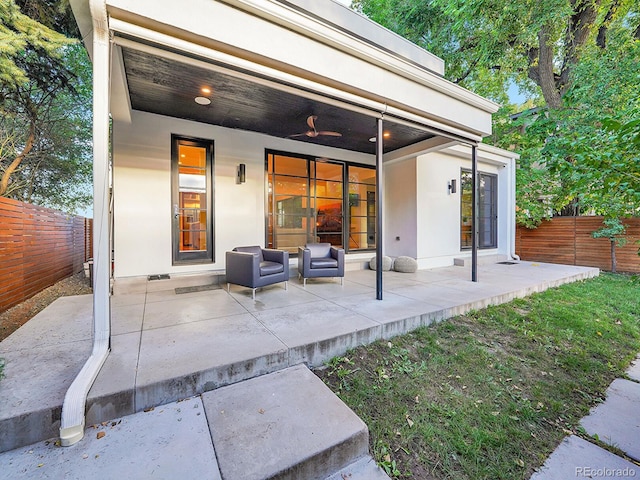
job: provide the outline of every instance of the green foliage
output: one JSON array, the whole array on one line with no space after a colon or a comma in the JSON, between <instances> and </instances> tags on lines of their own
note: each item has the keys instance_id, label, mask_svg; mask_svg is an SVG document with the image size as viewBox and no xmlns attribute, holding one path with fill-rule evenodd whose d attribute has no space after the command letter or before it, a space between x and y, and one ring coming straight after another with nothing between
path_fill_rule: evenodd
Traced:
<instances>
[{"instance_id":1,"label":"green foliage","mask_svg":"<svg viewBox=\"0 0 640 480\"><path fill-rule=\"evenodd\" d=\"M28 202L74 212L88 204L91 199L91 67L85 50L79 43L51 30L20 12L13 0L0 0L0 35L7 39L0 63L0 195ZM68 2L47 2L21 1L21 6L56 28L68 21Z\"/></svg>"},{"instance_id":2,"label":"green foliage","mask_svg":"<svg viewBox=\"0 0 640 480\"><path fill-rule=\"evenodd\" d=\"M623 247L626 243L626 239L623 237L626 232L626 226L621 222L619 218L606 218L603 222L604 226L592 233L593 238L605 238L610 239L612 242L616 241L617 246Z\"/></svg>"},{"instance_id":3,"label":"green foliage","mask_svg":"<svg viewBox=\"0 0 640 480\"><path fill-rule=\"evenodd\" d=\"M33 67L39 58L49 58L51 66L61 66L61 48L71 43L67 37L52 30L23 14L13 0L0 0L0 84L4 91L8 86L23 85L29 81L32 72L27 72L25 68L28 64Z\"/></svg>"},{"instance_id":4,"label":"green foliage","mask_svg":"<svg viewBox=\"0 0 640 480\"><path fill-rule=\"evenodd\" d=\"M596 213L611 217L637 215L640 202L638 146L640 142L640 97L637 92L640 39L640 4L631 0L607 0L600 2L573 2L566 0L508 2L503 0L356 0L354 6L368 16L445 59L447 78L482 95L507 105L494 116L494 134L486 140L503 148L516 151L521 155L517 177L517 221L532 228L559 211L575 205L574 211ZM512 119L517 110L508 104L507 91L513 84L530 99L524 107L531 114Z\"/></svg>"}]
</instances>

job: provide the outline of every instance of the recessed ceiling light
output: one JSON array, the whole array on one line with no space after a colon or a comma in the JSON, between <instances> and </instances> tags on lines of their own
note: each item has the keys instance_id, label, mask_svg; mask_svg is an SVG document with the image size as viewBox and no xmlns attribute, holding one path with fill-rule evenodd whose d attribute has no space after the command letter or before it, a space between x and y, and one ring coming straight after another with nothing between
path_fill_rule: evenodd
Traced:
<instances>
[{"instance_id":1,"label":"recessed ceiling light","mask_svg":"<svg viewBox=\"0 0 640 480\"><path fill-rule=\"evenodd\" d=\"M211 89L207 87L203 87L201 90L202 93L205 94L209 94L211 93Z\"/></svg>"},{"instance_id":2,"label":"recessed ceiling light","mask_svg":"<svg viewBox=\"0 0 640 480\"><path fill-rule=\"evenodd\" d=\"M383 138L388 138L390 137L390 133L388 132L384 132L383 134ZM376 137L372 137L368 140L371 142L376 142Z\"/></svg>"},{"instance_id":3,"label":"recessed ceiling light","mask_svg":"<svg viewBox=\"0 0 640 480\"><path fill-rule=\"evenodd\" d=\"M211 100L208 98L200 96L196 97L195 98L195 102L201 105L206 105L204 106L211 104Z\"/></svg>"}]
</instances>

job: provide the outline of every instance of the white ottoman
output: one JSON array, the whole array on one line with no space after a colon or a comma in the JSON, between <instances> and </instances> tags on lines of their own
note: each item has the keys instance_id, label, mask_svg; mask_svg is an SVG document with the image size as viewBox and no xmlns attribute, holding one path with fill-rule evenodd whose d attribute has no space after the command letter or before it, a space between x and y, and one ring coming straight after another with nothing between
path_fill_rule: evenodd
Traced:
<instances>
[{"instance_id":1,"label":"white ottoman","mask_svg":"<svg viewBox=\"0 0 640 480\"><path fill-rule=\"evenodd\" d=\"M382 271L389 271L391 270L393 265L393 261L390 257L386 256L383 256L382 261ZM373 256L369 262L369 266L371 270L376 270L376 257L378 256Z\"/></svg>"},{"instance_id":2,"label":"white ottoman","mask_svg":"<svg viewBox=\"0 0 640 480\"><path fill-rule=\"evenodd\" d=\"M397 272L408 273L412 273L416 272L418 265L417 261L414 258L406 256L399 256L394 260L393 265L393 269Z\"/></svg>"}]
</instances>

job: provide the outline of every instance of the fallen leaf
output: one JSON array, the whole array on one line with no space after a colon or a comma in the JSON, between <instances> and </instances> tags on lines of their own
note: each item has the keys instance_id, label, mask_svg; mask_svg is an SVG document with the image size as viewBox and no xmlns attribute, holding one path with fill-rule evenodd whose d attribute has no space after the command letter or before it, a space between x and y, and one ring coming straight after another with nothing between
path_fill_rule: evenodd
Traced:
<instances>
[{"instance_id":1,"label":"fallen leaf","mask_svg":"<svg viewBox=\"0 0 640 480\"><path fill-rule=\"evenodd\" d=\"M149 407L145 409L144 408L144 412L148 412L153 411L155 407Z\"/></svg>"},{"instance_id":2,"label":"fallen leaf","mask_svg":"<svg viewBox=\"0 0 640 480\"><path fill-rule=\"evenodd\" d=\"M413 427L414 423L410 418L408 414L404 417L406 417L406 420L409 426L409 427Z\"/></svg>"},{"instance_id":3,"label":"fallen leaf","mask_svg":"<svg viewBox=\"0 0 640 480\"><path fill-rule=\"evenodd\" d=\"M99 433L98 431L96 438L99 439L103 438L106 434L104 431L100 431Z\"/></svg>"},{"instance_id":4,"label":"fallen leaf","mask_svg":"<svg viewBox=\"0 0 640 480\"><path fill-rule=\"evenodd\" d=\"M419 402L419 395L417 395L414 400L414 401L417 405Z\"/></svg>"},{"instance_id":5,"label":"fallen leaf","mask_svg":"<svg viewBox=\"0 0 640 480\"><path fill-rule=\"evenodd\" d=\"M88 454L84 454L82 457L83 459L87 459L88 458Z\"/></svg>"},{"instance_id":6,"label":"fallen leaf","mask_svg":"<svg viewBox=\"0 0 640 480\"><path fill-rule=\"evenodd\" d=\"M525 464L523 460L521 459L517 459L516 462L517 465L521 467L525 467Z\"/></svg>"},{"instance_id":7,"label":"fallen leaf","mask_svg":"<svg viewBox=\"0 0 640 480\"><path fill-rule=\"evenodd\" d=\"M36 466L39 468L45 465L42 463L41 463Z\"/></svg>"},{"instance_id":8,"label":"fallen leaf","mask_svg":"<svg viewBox=\"0 0 640 480\"><path fill-rule=\"evenodd\" d=\"M260 414L264 414L265 412L265 410L261 408L258 410L259 415Z\"/></svg>"}]
</instances>

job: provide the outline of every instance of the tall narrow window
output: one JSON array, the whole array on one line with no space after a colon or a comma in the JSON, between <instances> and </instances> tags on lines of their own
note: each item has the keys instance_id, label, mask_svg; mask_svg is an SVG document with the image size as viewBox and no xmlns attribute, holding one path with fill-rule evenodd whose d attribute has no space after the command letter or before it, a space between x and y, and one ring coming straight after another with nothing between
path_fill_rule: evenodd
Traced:
<instances>
[{"instance_id":1,"label":"tall narrow window","mask_svg":"<svg viewBox=\"0 0 640 480\"><path fill-rule=\"evenodd\" d=\"M188 263L206 263L213 262L213 183L212 176L213 154L213 141L172 136L172 214L173 264Z\"/></svg>"},{"instance_id":2,"label":"tall narrow window","mask_svg":"<svg viewBox=\"0 0 640 480\"><path fill-rule=\"evenodd\" d=\"M497 248L497 175L478 173L478 192L479 196L478 223L479 231L478 248ZM461 174L461 219L460 223L461 227L461 249L471 248L472 244L472 176L470 171L463 170Z\"/></svg>"},{"instance_id":3,"label":"tall narrow window","mask_svg":"<svg viewBox=\"0 0 640 480\"><path fill-rule=\"evenodd\" d=\"M372 249L376 247L376 204L375 206L376 183L375 168L352 166L348 166L348 180L349 233L348 244L349 251Z\"/></svg>"}]
</instances>

